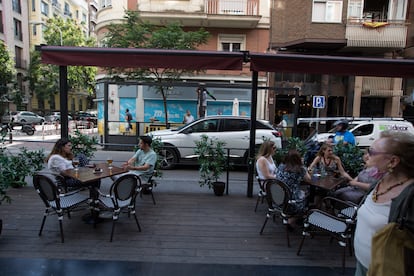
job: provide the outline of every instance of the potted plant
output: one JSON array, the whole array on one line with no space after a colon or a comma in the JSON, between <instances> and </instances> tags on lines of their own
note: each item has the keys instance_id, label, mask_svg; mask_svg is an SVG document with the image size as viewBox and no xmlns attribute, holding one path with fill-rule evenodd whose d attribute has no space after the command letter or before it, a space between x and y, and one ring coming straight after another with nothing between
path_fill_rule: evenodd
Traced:
<instances>
[{"instance_id":1,"label":"potted plant","mask_svg":"<svg viewBox=\"0 0 414 276\"><path fill-rule=\"evenodd\" d=\"M226 164L227 158L224 148L225 142L216 139L210 138L206 135L201 135L201 140L196 141L195 153L198 157L198 161L199 165L200 179L199 183L201 187L202 186L206 185L210 188L213 188L215 195L223 195L225 186L224 182L219 181L220 177L226 168Z\"/></svg>"},{"instance_id":2,"label":"potted plant","mask_svg":"<svg viewBox=\"0 0 414 276\"><path fill-rule=\"evenodd\" d=\"M88 159L92 158L94 156L94 152L97 150L95 146L99 143L98 142L96 137L87 135L82 133L78 130L76 130L74 134L69 136L69 139L72 144L72 151L75 156L79 154L83 154Z\"/></svg>"},{"instance_id":3,"label":"potted plant","mask_svg":"<svg viewBox=\"0 0 414 276\"><path fill-rule=\"evenodd\" d=\"M30 151L23 147L17 155L13 155L8 153L4 150L0 155L0 165L1 169L0 174L0 178L3 184L7 187L14 187L16 188L26 186L25 177L33 175L37 171L42 169L44 165L44 161L45 157L43 149L39 150Z\"/></svg>"}]
</instances>

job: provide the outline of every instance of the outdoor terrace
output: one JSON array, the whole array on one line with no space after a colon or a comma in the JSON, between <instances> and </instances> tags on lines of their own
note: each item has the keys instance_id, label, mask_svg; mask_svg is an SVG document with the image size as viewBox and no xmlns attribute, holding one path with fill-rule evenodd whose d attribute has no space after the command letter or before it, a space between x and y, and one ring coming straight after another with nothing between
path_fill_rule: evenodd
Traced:
<instances>
[{"instance_id":1,"label":"outdoor terrace","mask_svg":"<svg viewBox=\"0 0 414 276\"><path fill-rule=\"evenodd\" d=\"M96 228L83 222L81 217L85 212L74 213L71 219L64 218L65 243L61 244L57 219L53 216L48 218L41 238L38 233L44 208L43 204L30 183L30 179L27 187L10 190L11 204L4 203L0 207L0 217L3 221L3 229L0 239L0 275L56 275L68 270L68 275L82 275L99 272L99 275L197 275L317 275L342 275L341 262L342 248L335 242L330 242L329 237L318 237L306 240L301 256L295 256L301 236L300 229L291 234L291 248L287 247L285 229L278 218L275 223L268 223L263 235L259 235L260 228L264 220L266 211L264 204L260 205L257 212L253 212L256 198L246 198L247 180L247 172L235 171L230 172L229 194L221 197L214 196L212 191L198 185L198 172L194 167L170 171L165 171L154 192L157 204L153 205L150 195L137 198L137 213L143 232L138 232L132 219L122 216L116 229L113 243L109 242L111 221L98 224ZM353 275L355 259L348 256L345 275ZM110 181L106 178L102 184L103 188L110 186ZM105 156L106 152L98 152L96 156Z\"/></svg>"}]
</instances>

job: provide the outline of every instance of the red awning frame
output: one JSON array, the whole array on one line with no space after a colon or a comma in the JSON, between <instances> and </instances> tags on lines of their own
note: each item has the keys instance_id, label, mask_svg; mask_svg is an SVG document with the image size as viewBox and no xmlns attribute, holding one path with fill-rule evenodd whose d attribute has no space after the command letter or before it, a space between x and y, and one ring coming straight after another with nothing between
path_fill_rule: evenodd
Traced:
<instances>
[{"instance_id":1,"label":"red awning frame","mask_svg":"<svg viewBox=\"0 0 414 276\"><path fill-rule=\"evenodd\" d=\"M250 68L252 75L251 122L249 159L249 168L247 196L252 198L255 145L255 130L258 83L258 72L282 72L362 76L395 77L414 77L414 59L397 59L325 56L288 54L236 52L179 50L147 49L115 48L101 48L58 46L41 46L36 48L41 52L41 62L60 66L60 97L61 103L67 102L67 66L88 66L111 67L140 68L164 68L194 70L198 71L211 69L222 70L242 70L243 62L250 62ZM61 137L68 137L67 105L61 105Z\"/></svg>"}]
</instances>

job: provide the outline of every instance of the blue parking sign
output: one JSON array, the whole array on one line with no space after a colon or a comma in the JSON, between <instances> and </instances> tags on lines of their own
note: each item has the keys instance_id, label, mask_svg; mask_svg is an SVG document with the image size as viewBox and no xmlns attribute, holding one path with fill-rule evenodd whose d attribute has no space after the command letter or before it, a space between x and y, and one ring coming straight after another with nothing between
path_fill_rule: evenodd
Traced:
<instances>
[{"instance_id":1,"label":"blue parking sign","mask_svg":"<svg viewBox=\"0 0 414 276\"><path fill-rule=\"evenodd\" d=\"M313 108L325 108L325 96L313 96Z\"/></svg>"}]
</instances>

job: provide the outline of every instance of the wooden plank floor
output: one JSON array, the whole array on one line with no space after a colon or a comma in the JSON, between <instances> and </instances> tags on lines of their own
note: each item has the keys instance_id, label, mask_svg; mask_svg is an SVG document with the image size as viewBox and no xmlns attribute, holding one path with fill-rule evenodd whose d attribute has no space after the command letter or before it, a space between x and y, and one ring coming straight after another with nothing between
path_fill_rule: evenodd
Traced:
<instances>
[{"instance_id":1,"label":"wooden plank floor","mask_svg":"<svg viewBox=\"0 0 414 276\"><path fill-rule=\"evenodd\" d=\"M301 236L299 231L291 234L291 248L287 247L285 229L279 220L275 223L270 220L263 235L258 234L265 217L265 205L260 205L256 214L253 210L257 198L249 198L241 193L233 193L220 197L213 196L211 192L187 192L158 189L154 192L157 204L153 205L149 195L137 199L137 214L143 231L138 233L134 220L123 214L115 231L114 241L110 244L109 239L111 227L111 221L98 224L97 228L84 223L80 217L87 212L74 213L71 219L65 217L64 222L65 243L61 244L56 216L48 217L42 236L37 236L44 208L43 203L31 186L18 189L11 189L9 193L13 200L11 204L4 203L0 207L0 216L3 220L3 231L0 237L0 258L47 258L94 260L113 260L174 263L227 264L254 265L279 265L341 267L342 248L335 242L330 243L328 237L307 238L301 256L295 256ZM354 267L355 259L348 254L346 267Z\"/></svg>"}]
</instances>

